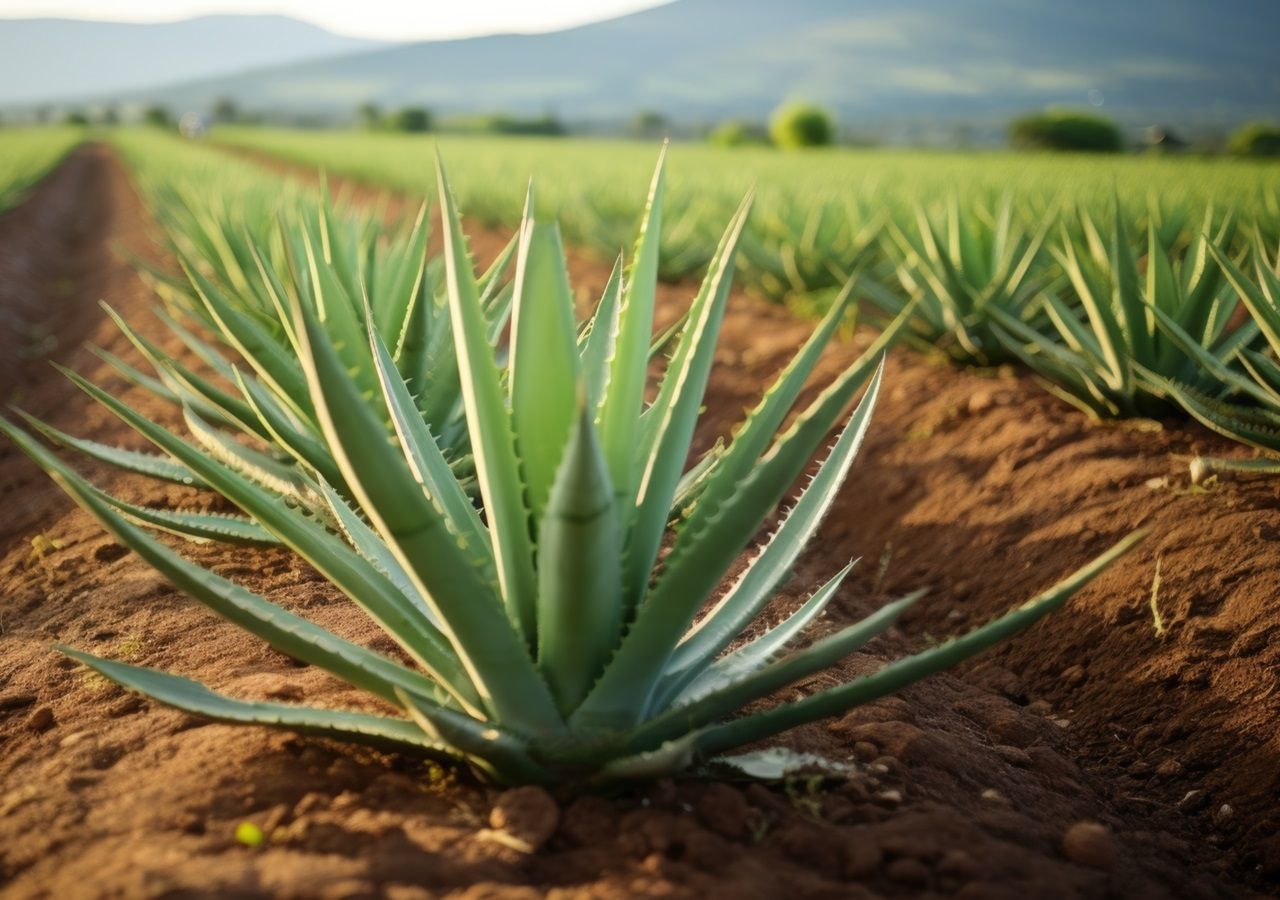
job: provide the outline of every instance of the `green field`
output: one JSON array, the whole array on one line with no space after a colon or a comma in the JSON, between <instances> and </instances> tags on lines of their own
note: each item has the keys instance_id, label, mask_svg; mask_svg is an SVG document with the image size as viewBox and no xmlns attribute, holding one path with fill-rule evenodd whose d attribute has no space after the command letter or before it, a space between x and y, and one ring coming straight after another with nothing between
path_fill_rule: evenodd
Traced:
<instances>
[{"instance_id":1,"label":"green field","mask_svg":"<svg viewBox=\"0 0 1280 900\"><path fill-rule=\"evenodd\" d=\"M994 208L1004 193L1014 197L1017 217L1030 226L1052 208L1077 205L1107 216L1117 194L1134 223L1142 224L1150 211L1171 232L1200 217L1208 203L1258 221L1268 236L1280 235L1280 167L1264 161L1188 157L1053 155L844 148L798 152L675 143L668 152L669 207L664 234L664 275L687 278L704 267L733 208L753 186L757 197L740 268L749 285L776 298L838 285L886 218L911 223L916 205L934 207L956 196L964 205ZM557 217L568 240L611 257L631 239L659 146L648 142L446 135L413 136L363 132L314 132L219 127L213 139L226 145L251 149L415 195L435 196L434 153L438 147L465 213L489 224L513 225L523 207L526 178L533 177L540 212Z\"/></svg>"},{"instance_id":2,"label":"green field","mask_svg":"<svg viewBox=\"0 0 1280 900\"><path fill-rule=\"evenodd\" d=\"M0 131L0 211L13 206L22 198L28 188L55 165L63 156L83 138L83 129L72 127L56 127L6 130Z\"/></svg>"}]
</instances>

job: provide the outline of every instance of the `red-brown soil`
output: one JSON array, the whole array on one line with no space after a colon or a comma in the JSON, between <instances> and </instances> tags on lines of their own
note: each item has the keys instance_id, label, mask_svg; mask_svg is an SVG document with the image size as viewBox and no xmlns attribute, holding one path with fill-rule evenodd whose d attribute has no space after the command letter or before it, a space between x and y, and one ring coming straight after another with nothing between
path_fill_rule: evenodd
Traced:
<instances>
[{"instance_id":1,"label":"red-brown soil","mask_svg":"<svg viewBox=\"0 0 1280 900\"><path fill-rule=\"evenodd\" d=\"M1184 456L1196 449L1239 452L1194 429L1092 424L1018 374L969 374L896 351L869 444L820 539L775 607L780 614L850 556L864 557L825 625L833 628L916 586L933 588L899 632L789 693L810 691L1005 611L1144 523L1153 536L1055 615L972 665L784 738L788 746L861 761L861 773L843 785L665 782L606 795L550 798L532 790L508 794L406 759L289 734L211 724L124 693L56 655L51 641L196 676L228 692L334 706L363 703L357 692L287 659L206 612L113 542L10 446L0 447L0 773L0 883L6 896L567 897L678 896L771 897L1235 897L1276 890L1280 869L1275 813L1277 742L1276 481L1260 479L1189 490ZM151 337L167 342L146 311L153 300L120 251L164 262L142 205L109 152L83 149L0 223L0 258L24 260L29 278L0 280L0 310L60 282L58 357L164 421L172 415L72 343L77 336L130 356L94 302L105 297ZM736 295L726 322L700 443L727 431L809 329L772 305ZM356 640L382 641L360 613L289 553L186 548L198 560ZM15 369L21 406L70 431L136 447L139 440L43 364ZM200 506L210 498L86 465L96 481L130 499ZM599 290L606 273L592 260L574 255L572 273L588 294ZM1163 634L1156 634L1149 601L1156 560L1161 559ZM829 353L827 377L867 342L861 333ZM260 825L268 839L252 849L233 838L241 822ZM664 316L689 299L691 285L663 287ZM474 242L480 256L491 255L502 237L485 233ZM503 835L545 845L522 853Z\"/></svg>"}]
</instances>

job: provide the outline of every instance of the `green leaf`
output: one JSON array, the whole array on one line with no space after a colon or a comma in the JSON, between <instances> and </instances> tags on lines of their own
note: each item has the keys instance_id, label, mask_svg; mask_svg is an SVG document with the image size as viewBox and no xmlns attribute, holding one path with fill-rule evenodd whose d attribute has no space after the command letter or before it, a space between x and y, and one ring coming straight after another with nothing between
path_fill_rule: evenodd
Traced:
<instances>
[{"instance_id":1,"label":"green leaf","mask_svg":"<svg viewBox=\"0 0 1280 900\"><path fill-rule=\"evenodd\" d=\"M178 510L168 510L132 504L104 494L104 498L133 521L180 536L197 543L215 542L248 546L280 546L280 541L249 518L227 514L193 512Z\"/></svg>"},{"instance_id":2,"label":"green leaf","mask_svg":"<svg viewBox=\"0 0 1280 900\"><path fill-rule=\"evenodd\" d=\"M646 435L640 456L636 506L624 556L624 597L630 610L645 592L668 519L674 495L690 449L694 429L705 392L732 279L736 245L749 215L751 196L747 197L730 223L712 261L711 268L692 307L689 324L683 333L651 411L656 426Z\"/></svg>"},{"instance_id":3,"label":"green leaf","mask_svg":"<svg viewBox=\"0 0 1280 900\"><path fill-rule=\"evenodd\" d=\"M501 595L510 616L527 642L536 647L536 589L529 514L515 450L510 416L501 392L498 370L486 334L485 321L457 213L442 164L437 159L438 185L442 212L448 295L463 397L477 475L495 551Z\"/></svg>"},{"instance_id":4,"label":"green leaf","mask_svg":"<svg viewBox=\"0 0 1280 900\"><path fill-rule=\"evenodd\" d=\"M712 693L741 679L769 663L819 615L823 612L853 567L852 561L818 590L798 609L777 626L712 664L687 686L678 696L669 698L664 695L662 706L683 704Z\"/></svg>"},{"instance_id":5,"label":"green leaf","mask_svg":"<svg viewBox=\"0 0 1280 900\"><path fill-rule=\"evenodd\" d=\"M635 730L628 738L628 750L641 750L670 739L680 732L701 728L743 707L753 701L767 696L785 686L830 666L859 649L894 625L906 609L924 595L922 590L887 604L863 619L761 668L746 671L736 680L717 686L716 690L664 711Z\"/></svg>"},{"instance_id":6,"label":"green leaf","mask_svg":"<svg viewBox=\"0 0 1280 900\"><path fill-rule=\"evenodd\" d=\"M517 262L509 387L512 423L534 523L539 522L573 425L579 361L576 345L573 303L558 228L528 219L522 225L519 257Z\"/></svg>"},{"instance_id":7,"label":"green leaf","mask_svg":"<svg viewBox=\"0 0 1280 900\"><path fill-rule=\"evenodd\" d=\"M261 525L293 549L351 598L360 607L461 702L476 704L475 690L459 665L458 656L427 617L425 611L409 602L392 584L344 543L318 523L298 515L274 495L266 493L235 472L208 457L75 373L67 372L68 376L89 394L162 449L192 469L206 483L255 518Z\"/></svg>"},{"instance_id":8,"label":"green leaf","mask_svg":"<svg viewBox=\"0 0 1280 900\"><path fill-rule=\"evenodd\" d=\"M51 426L21 410L15 410L27 423L55 444L73 449L89 457L127 471L178 484L196 487L208 487L191 470L167 456L163 455L119 448L72 436Z\"/></svg>"},{"instance_id":9,"label":"green leaf","mask_svg":"<svg viewBox=\"0 0 1280 900\"><path fill-rule=\"evenodd\" d=\"M822 439L859 384L844 376L819 397L779 440L704 531L682 530L661 574L638 612L633 624L603 676L571 719L573 725L620 728L642 719L651 704L657 679L694 615L771 509L776 505L807 464L814 446ZM847 447L859 445L869 423L879 383L878 375L872 382L837 444L843 456Z\"/></svg>"},{"instance_id":10,"label":"green leaf","mask_svg":"<svg viewBox=\"0 0 1280 900\"><path fill-rule=\"evenodd\" d=\"M116 662L56 644L57 650L89 667L113 682L183 711L218 721L274 727L316 736L363 744L415 755L423 755L450 762L459 762L459 755L448 745L429 737L412 721L369 714L267 702L239 700L213 691L198 682L158 670Z\"/></svg>"},{"instance_id":11,"label":"green leaf","mask_svg":"<svg viewBox=\"0 0 1280 900\"><path fill-rule=\"evenodd\" d=\"M362 647L343 640L231 582L185 560L131 524L111 507L104 496L67 466L8 421L0 417L0 430L52 477L58 485L124 543L178 587L226 619L260 637L280 652L317 666L354 685L396 703L395 686L431 693L434 685L420 675Z\"/></svg>"},{"instance_id":12,"label":"green leaf","mask_svg":"<svg viewBox=\"0 0 1280 900\"><path fill-rule=\"evenodd\" d=\"M769 541L712 611L703 618L674 653L669 665L674 682L678 684L695 674L747 627L789 575L794 564L834 502L861 445L878 395L883 369L881 362L858 410L809 484Z\"/></svg>"},{"instance_id":13,"label":"green leaf","mask_svg":"<svg viewBox=\"0 0 1280 900\"><path fill-rule=\"evenodd\" d=\"M700 735L697 744L699 755L709 756L848 709L885 695L952 666L1019 632L1063 605L1067 599L1145 537L1146 531L1137 531L1127 536L1099 557L1012 612L945 644L890 663L875 673L804 698L709 729Z\"/></svg>"},{"instance_id":14,"label":"green leaf","mask_svg":"<svg viewBox=\"0 0 1280 900\"><path fill-rule=\"evenodd\" d=\"M556 697L560 711L567 714L575 708L599 676L621 637L623 621L620 556L621 538L619 516L604 457L596 437L589 406L583 405L549 496L541 527L538 561L539 666Z\"/></svg>"},{"instance_id":15,"label":"green leaf","mask_svg":"<svg viewBox=\"0 0 1280 900\"><path fill-rule=\"evenodd\" d=\"M425 733L465 756L469 761L498 781L516 784L529 784L550 783L554 780L546 770L531 758L526 745L517 737L490 724L467 717L427 702L420 695L407 691L401 691L400 701L418 727Z\"/></svg>"},{"instance_id":16,"label":"green leaf","mask_svg":"<svg viewBox=\"0 0 1280 900\"><path fill-rule=\"evenodd\" d=\"M651 184L631 269L624 285L622 300L618 315L618 328L599 420L601 438L615 492L621 502L630 502L634 489L633 477L639 422L644 396L657 280L664 182L664 163L666 148L664 144Z\"/></svg>"},{"instance_id":17,"label":"green leaf","mask_svg":"<svg viewBox=\"0 0 1280 900\"><path fill-rule=\"evenodd\" d=\"M383 425L383 416L370 409L320 325L301 305L295 305L296 329L302 344L302 363L312 390L312 399L330 447L362 510L414 581L424 602L429 605L489 712L515 729L532 733L555 730L563 724L550 695L513 627L509 625L494 585L486 580L474 550L465 550L442 509L427 496L413 476L401 452Z\"/></svg>"},{"instance_id":18,"label":"green leaf","mask_svg":"<svg viewBox=\"0 0 1280 900\"><path fill-rule=\"evenodd\" d=\"M615 264L590 324L590 329L581 353L583 380L586 386L588 402L592 410L598 410L608 384L610 361L615 351L619 325L619 310L621 301L623 260L620 255Z\"/></svg>"},{"instance_id":19,"label":"green leaf","mask_svg":"<svg viewBox=\"0 0 1280 900\"><path fill-rule=\"evenodd\" d=\"M438 504L458 536L463 549L471 553L485 567L487 581L494 566L491 538L471 500L462 488L432 433L415 409L406 384L399 376L379 335L371 330L369 336L383 398L387 405L399 441L412 474L428 496Z\"/></svg>"}]
</instances>

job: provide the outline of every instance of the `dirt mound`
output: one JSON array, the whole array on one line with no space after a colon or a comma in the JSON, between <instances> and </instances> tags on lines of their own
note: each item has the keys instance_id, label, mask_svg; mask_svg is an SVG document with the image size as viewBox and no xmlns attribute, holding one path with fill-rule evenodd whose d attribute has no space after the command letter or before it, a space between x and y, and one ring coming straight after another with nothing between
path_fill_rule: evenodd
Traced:
<instances>
[{"instance_id":1,"label":"dirt mound","mask_svg":"<svg viewBox=\"0 0 1280 900\"><path fill-rule=\"evenodd\" d=\"M933 594L887 641L786 693L814 690L875 666L882 657L952 633L1023 601L1141 522L1155 526L1152 539L1061 612L972 667L787 736L787 745L857 761L859 774L838 786L800 779L779 787L712 782L663 783L596 797L503 796L450 772L357 748L258 729L213 725L126 694L49 651L51 641L195 676L231 693L337 706L367 701L316 670L299 666L207 613L110 540L11 448L0 445L0 495L9 516L0 536L0 874L10 896L667 897L1236 897L1276 876L1265 840L1274 829L1276 722L1274 625L1273 482L1252 482L1203 493L1187 490L1178 455L1206 437L1089 424L1019 376L978 377L897 353L870 442L822 537L772 611L779 615L852 555L864 559L825 623L832 629L907 589L930 584ZM117 163L93 150L102 205L94 265L79 271L66 306L91 340L129 357L124 341L93 309L103 295L153 338L163 335L144 315L152 297L112 244L163 263L142 208ZM728 430L809 328L769 305L736 296L726 321L701 444ZM361 613L288 553L185 548L203 563L355 640L385 644ZM44 366L25 367L23 405L68 430L139 447L122 426ZM200 508L210 498L90 467L89 473L127 498ZM157 401L125 386L91 355L71 349L64 360L154 414ZM578 256L571 265L583 296L599 291L607 272ZM1149 598L1156 557L1162 559L1161 635L1155 634ZM690 286L664 286L661 301L668 317L692 295ZM823 366L828 376L866 340L863 335L837 348ZM490 234L472 245L490 256L503 239ZM34 271L57 264L32 252Z\"/></svg>"}]
</instances>

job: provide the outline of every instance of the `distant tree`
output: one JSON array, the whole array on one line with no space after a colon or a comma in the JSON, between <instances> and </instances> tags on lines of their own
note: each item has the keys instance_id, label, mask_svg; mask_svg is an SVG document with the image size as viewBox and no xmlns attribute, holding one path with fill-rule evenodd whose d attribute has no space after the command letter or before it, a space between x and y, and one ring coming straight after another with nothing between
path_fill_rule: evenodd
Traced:
<instances>
[{"instance_id":1,"label":"distant tree","mask_svg":"<svg viewBox=\"0 0 1280 900\"><path fill-rule=\"evenodd\" d=\"M731 147L767 143L768 138L764 128L760 125L737 119L722 122L709 132L707 138L708 142L716 146Z\"/></svg>"},{"instance_id":2,"label":"distant tree","mask_svg":"<svg viewBox=\"0 0 1280 900\"><path fill-rule=\"evenodd\" d=\"M170 111L166 107L158 105L147 106L143 113L143 121L148 125L155 127L170 127L172 123L172 117Z\"/></svg>"},{"instance_id":3,"label":"distant tree","mask_svg":"<svg viewBox=\"0 0 1280 900\"><path fill-rule=\"evenodd\" d=\"M650 139L663 137L667 133L668 125L666 117L659 112L652 110L644 110L637 113L630 122L628 129L629 133L636 137Z\"/></svg>"},{"instance_id":4,"label":"distant tree","mask_svg":"<svg viewBox=\"0 0 1280 900\"><path fill-rule=\"evenodd\" d=\"M111 126L117 125L120 119L118 111L114 106L107 106L103 108L98 117L99 124Z\"/></svg>"},{"instance_id":5,"label":"distant tree","mask_svg":"<svg viewBox=\"0 0 1280 900\"><path fill-rule=\"evenodd\" d=\"M567 133L565 126L554 116L549 113L534 117L521 117L504 114L497 114L480 117L471 121L469 130L473 130L488 133L508 135L551 136L561 136Z\"/></svg>"},{"instance_id":6,"label":"distant tree","mask_svg":"<svg viewBox=\"0 0 1280 900\"><path fill-rule=\"evenodd\" d=\"M215 100L211 113L212 121L216 123L233 123L239 121L241 117L238 106L234 100L228 97L222 97Z\"/></svg>"},{"instance_id":7,"label":"distant tree","mask_svg":"<svg viewBox=\"0 0 1280 900\"><path fill-rule=\"evenodd\" d=\"M391 126L394 130L404 132L425 132L431 129L431 114L427 109L419 107L407 107L397 111L392 117Z\"/></svg>"},{"instance_id":8,"label":"distant tree","mask_svg":"<svg viewBox=\"0 0 1280 900\"><path fill-rule=\"evenodd\" d=\"M53 108L49 105L40 105L35 108L33 112L34 122L41 124L47 123L51 120L53 113Z\"/></svg>"},{"instance_id":9,"label":"distant tree","mask_svg":"<svg viewBox=\"0 0 1280 900\"><path fill-rule=\"evenodd\" d=\"M384 125L382 109L376 104L371 102L367 102L360 105L357 110L357 115L362 127L369 130L376 130Z\"/></svg>"},{"instance_id":10,"label":"distant tree","mask_svg":"<svg viewBox=\"0 0 1280 900\"><path fill-rule=\"evenodd\" d=\"M67 125L78 126L86 126L90 123L86 114L79 110L71 110L63 117L63 123Z\"/></svg>"},{"instance_id":11,"label":"distant tree","mask_svg":"<svg viewBox=\"0 0 1280 900\"><path fill-rule=\"evenodd\" d=\"M1243 125L1230 136L1227 147L1231 153L1238 156L1271 157L1280 156L1280 126L1268 122L1255 121Z\"/></svg>"},{"instance_id":12,"label":"distant tree","mask_svg":"<svg viewBox=\"0 0 1280 900\"><path fill-rule=\"evenodd\" d=\"M771 138L777 146L788 149L830 145L835 142L836 130L834 118L827 110L815 105L804 103L788 103L779 107L771 117L769 130Z\"/></svg>"},{"instance_id":13,"label":"distant tree","mask_svg":"<svg viewBox=\"0 0 1280 900\"><path fill-rule=\"evenodd\" d=\"M1048 110L1042 113L1025 116L1012 120L1009 132L1012 145L1021 149L1097 152L1116 152L1122 149L1122 139L1120 131L1112 121L1097 114L1085 112Z\"/></svg>"}]
</instances>

